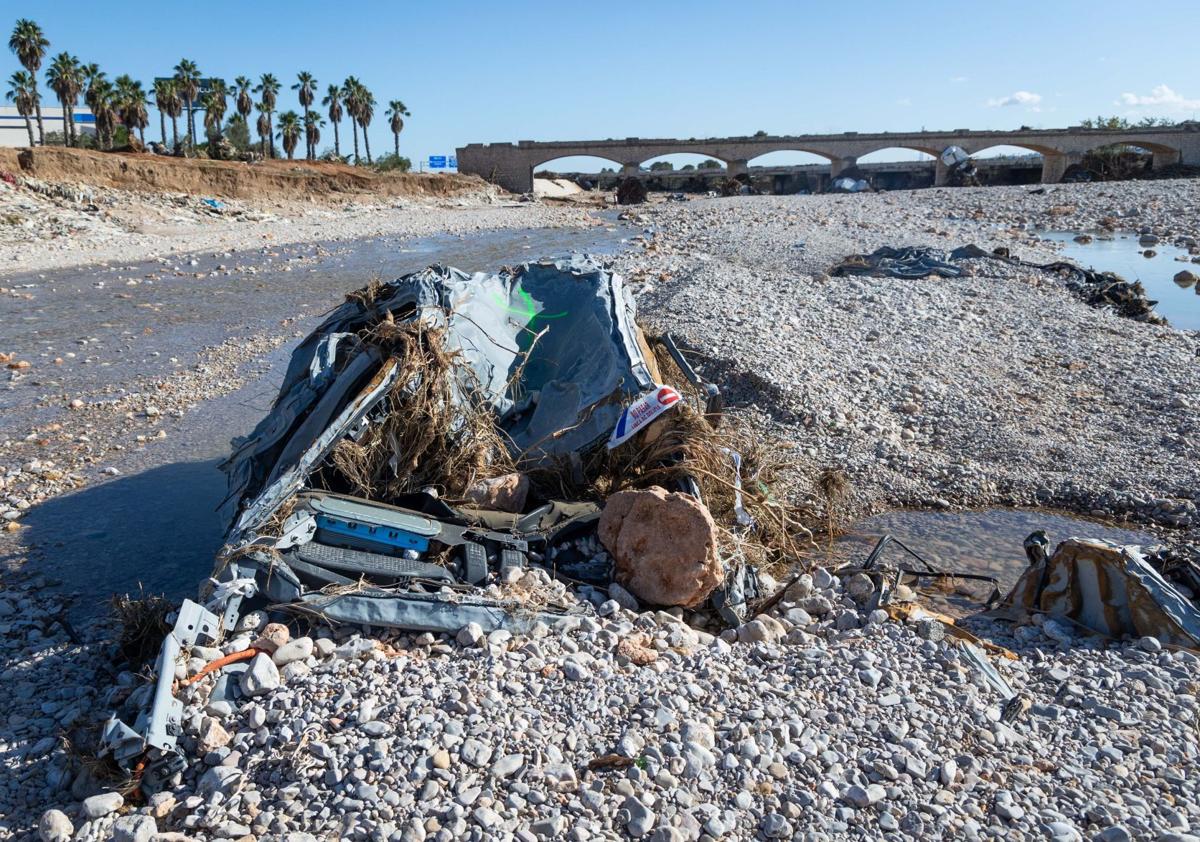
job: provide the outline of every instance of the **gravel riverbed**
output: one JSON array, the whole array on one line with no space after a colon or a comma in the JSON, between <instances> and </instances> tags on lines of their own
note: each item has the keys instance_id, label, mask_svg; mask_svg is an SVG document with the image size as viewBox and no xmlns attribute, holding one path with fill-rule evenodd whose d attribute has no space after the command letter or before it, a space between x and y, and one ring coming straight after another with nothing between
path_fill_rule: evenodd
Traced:
<instances>
[{"instance_id":1,"label":"gravel riverbed","mask_svg":"<svg viewBox=\"0 0 1200 842\"><path fill-rule=\"evenodd\" d=\"M70 603L100 598L21 570L20 548L10 554L0 599L5 714L0 719L0 838L181 840L722 839L1193 839L1200 836L1200 797L1195 780L1200 661L1147 640L1104 644L1051 622L1015 627L974 619L972 629L1018 655L991 662L1031 707L1012 723L1001 719L1002 701L953 644L873 612L822 569L796 583L770 615L718 636L690 628L668 612L632 612L609 600L568 630L534 627L529 634L387 635L360 629L297 629L301 637L251 663L241 703L209 702L210 680L186 690L183 744L192 763L178 787L144 802L119 795L74 760L64 737L96 723L144 682L132 667L115 665L110 630L100 623L67 629ZM1044 505L1146 525L1174 544L1196 541L1200 492L1200 339L1197 334L1123 319L1075 300L1056 278L982 258L960 279L829 278L827 269L848 254L890 245L1008 247L1016 256L1049 261L1054 246L1037 240L1029 226L1091 229L1110 216L1123 228L1181 242L1200 233L1200 181L1056 186L1036 195L1027 187L919 191L850 196L749 197L657 204L631 211L641 236L613 262L630 279L645 319L678 335L739 412L752 416L793 453L798 485L830 466L846 471L852 487L844 516L898 506ZM181 372L149 416L144 398L111 409L123 436L161 416L223 394L221 367L251 365L283 340L265 337L263 347L209 349L194 372ZM524 227L584 221L586 210L528 207L446 210L407 225L461 230L478 223ZM25 464L6 467L8 489L43 481L41 500L69 490L72 483ZM68 429L43 460L54 466L110 427ZM224 649L245 649L261 619L252 618ZM26 509L10 509L18 535Z\"/></svg>"}]
</instances>

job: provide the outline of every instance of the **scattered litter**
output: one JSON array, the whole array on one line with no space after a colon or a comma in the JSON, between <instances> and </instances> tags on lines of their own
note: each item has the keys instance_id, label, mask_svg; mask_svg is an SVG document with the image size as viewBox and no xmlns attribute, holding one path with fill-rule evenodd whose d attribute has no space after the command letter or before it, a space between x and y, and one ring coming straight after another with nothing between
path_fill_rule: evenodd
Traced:
<instances>
[{"instance_id":1,"label":"scattered litter","mask_svg":"<svg viewBox=\"0 0 1200 842\"><path fill-rule=\"evenodd\" d=\"M229 532L200 604L186 602L158 657L158 686L148 712L132 704L105 729L110 753L127 770L144 765L143 790L161 788L182 763L173 736L181 703L171 695L177 657L201 635L219 643L220 629L238 629L247 616L444 633L477 639L491 633L575 625L600 605L686 607L700 625L744 623L760 593L759 567L801 557L800 546L813 546L808 510L780 501L770 489L780 466L752 435L724 421L719 388L699 377L671 336L648 338L637 325L635 305L621 278L582 256L471 275L440 265L354 292L295 350L273 410L227 459ZM242 692L266 692L281 680L268 654L287 642L285 625L278 641L265 634L220 669L243 668ZM622 654L632 664L649 664L657 656L647 640L633 635L623 642Z\"/></svg>"},{"instance_id":2,"label":"scattered litter","mask_svg":"<svg viewBox=\"0 0 1200 842\"><path fill-rule=\"evenodd\" d=\"M644 204L648 198L647 188L639 178L631 176L625 178L619 183L616 194L617 202L620 205Z\"/></svg>"},{"instance_id":3,"label":"scattered litter","mask_svg":"<svg viewBox=\"0 0 1200 842\"><path fill-rule=\"evenodd\" d=\"M996 612L996 616L1020 621L1035 613L1071 622L1086 632L1116 639L1153 637L1164 644L1196 649L1200 647L1200 612L1191 599L1154 567L1138 547L1117 545L1106 541L1071 538L1059 544L1051 556L1045 533L1039 531L1026 538L1025 546L1030 565Z\"/></svg>"},{"instance_id":4,"label":"scattered litter","mask_svg":"<svg viewBox=\"0 0 1200 842\"><path fill-rule=\"evenodd\" d=\"M843 176L833 179L830 185L828 193L857 193L870 191L870 184L864 179L857 179Z\"/></svg>"},{"instance_id":5,"label":"scattered litter","mask_svg":"<svg viewBox=\"0 0 1200 842\"><path fill-rule=\"evenodd\" d=\"M1152 309L1158 302L1147 298L1143 285L1139 281L1130 282L1112 273L1088 270L1066 261L1038 264L1012 258L1006 250L998 249L990 254L971 243L948 252L930 247L882 247L869 254L850 255L829 270L831 276L867 275L893 277L912 280L933 275L948 278L957 278L965 275L964 267L957 265L958 261L982 258L1001 261L1016 266L1053 274L1065 280L1067 288L1085 303L1097 307L1109 307L1120 316L1153 324L1166 325L1166 320Z\"/></svg>"}]
</instances>

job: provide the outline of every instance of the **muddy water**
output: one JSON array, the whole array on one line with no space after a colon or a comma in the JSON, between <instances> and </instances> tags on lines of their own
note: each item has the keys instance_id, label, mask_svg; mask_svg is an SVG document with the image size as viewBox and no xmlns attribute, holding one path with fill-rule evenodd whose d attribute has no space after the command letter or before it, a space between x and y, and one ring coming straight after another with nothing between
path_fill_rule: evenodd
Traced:
<instances>
[{"instance_id":1,"label":"muddy water","mask_svg":"<svg viewBox=\"0 0 1200 842\"><path fill-rule=\"evenodd\" d=\"M30 375L0 388L0 439L25 434L33 424L50 422L63 408L62 394L94 393L194 364L197 350L235 336L309 333L326 311L374 276L391 278L438 262L472 272L580 251L600 255L618 252L628 228L522 230L408 240L384 238L329 245L329 253L313 259L314 244L225 257L198 254L195 268L184 257L170 262L188 273L205 272L204 278L174 276L156 262L129 267L91 267L6 280L5 285L33 284L30 300L0 299L1 344L35 363ZM18 536L0 535L0 560L63 582L65 588L93 594L71 608L79 617L103 613L109 594L144 589L176 599L192 595L210 570L226 526L216 512L226 490L217 463L228 454L230 439L248 433L269 409L298 338L293 338L255 365L265 371L231 394L198 405L163 442L107 459L121 474L32 508ZM207 276L219 264L257 267L257 273ZM160 275L153 285L126 286L123 279ZM77 355L57 367L49 361L70 351Z\"/></svg>"},{"instance_id":2,"label":"muddy water","mask_svg":"<svg viewBox=\"0 0 1200 842\"><path fill-rule=\"evenodd\" d=\"M1167 319L1172 326L1183 329L1200 330L1200 287L1176 284L1173 280L1176 274L1186 269L1200 276L1200 265L1175 259L1189 256L1186 250L1164 243L1148 246L1140 246L1137 235L1127 234L1116 235L1105 232L1092 232L1093 241L1085 244L1074 242L1078 232L1048 231L1040 233L1043 238L1064 244L1061 253L1067 259L1097 271L1112 272L1128 280L1141 280L1149 298L1158 301L1155 310ZM1141 254L1149 248L1155 252L1155 256L1148 258Z\"/></svg>"},{"instance_id":3,"label":"muddy water","mask_svg":"<svg viewBox=\"0 0 1200 842\"><path fill-rule=\"evenodd\" d=\"M1014 585L1027 566L1022 542L1032 531L1045 530L1052 548L1069 537L1105 539L1120 544L1150 544L1158 542L1152 535L1125 528L1118 528L1064 514L1037 510L990 509L964 512L896 511L866 518L854 524L847 535L835 542L832 557L834 561L863 563L882 535L890 534L912 549L937 569L996 577L1003 595ZM963 593L952 595L932 591L928 594L939 608L955 614L977 609L980 605L968 598L972 595L985 598L990 587L964 583ZM881 560L886 564L916 568L921 567L899 547L891 546L885 550Z\"/></svg>"}]
</instances>

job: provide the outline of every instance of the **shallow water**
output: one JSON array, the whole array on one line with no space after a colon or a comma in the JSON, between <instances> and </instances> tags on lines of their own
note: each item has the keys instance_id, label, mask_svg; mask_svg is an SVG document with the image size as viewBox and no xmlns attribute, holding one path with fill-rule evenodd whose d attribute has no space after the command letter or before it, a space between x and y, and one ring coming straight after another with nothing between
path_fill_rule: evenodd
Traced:
<instances>
[{"instance_id":1,"label":"shallow water","mask_svg":"<svg viewBox=\"0 0 1200 842\"><path fill-rule=\"evenodd\" d=\"M1079 231L1045 231L1040 234L1046 240L1063 243L1061 254L1067 259L1097 271L1112 272L1127 280L1141 280L1150 299L1157 300L1156 311L1177 328L1200 330L1200 289L1194 286L1181 287L1172 280L1184 268L1200 276L1200 265L1176 260L1177 256L1187 256L1187 251L1163 242L1149 247L1140 245L1138 235L1095 232L1092 243L1082 244L1073 241ZM1141 255L1148 247L1157 253L1149 259Z\"/></svg>"},{"instance_id":2,"label":"shallow water","mask_svg":"<svg viewBox=\"0 0 1200 842\"><path fill-rule=\"evenodd\" d=\"M1073 537L1102 539L1121 544L1157 544L1155 536L1129 529L1115 527L1069 515L1041 510L990 509L960 512L912 511L905 510L883 513L856 522L847 533L835 542L831 561L861 564L883 535L891 534L939 570L992 576L998 579L1001 594L1007 593L1025 570L1027 562L1023 547L1024 540L1032 531L1045 530L1052 550L1060 541ZM950 613L961 614L964 609L979 608L979 603L935 593L935 602L943 602L938 607ZM915 568L921 567L899 547L889 546L880 559L885 564ZM967 585L963 590L985 599L990 588L980 583Z\"/></svg>"},{"instance_id":3,"label":"shallow water","mask_svg":"<svg viewBox=\"0 0 1200 842\"><path fill-rule=\"evenodd\" d=\"M291 262L291 256L313 253L313 244L276 248L270 264L259 251L223 259L197 254L200 266L188 268L186 256L171 261L193 271L210 271L219 263L257 266L258 273L199 278L167 276L153 284L128 287L115 279L163 271L158 263L140 264L136 269L99 266L30 274L32 300L0 299L5 346L35 361L32 375L0 391L0 438L22 436L35 424L54 420L66 401L42 397L126 386L136 378L159 375L192 363L199 348L236 336L310 332L326 311L374 276L390 278L437 263L477 272L580 251L600 255L618 252L629 228L512 230L405 240L391 237L328 245L334 253L311 262ZM270 369L235 392L199 404L161 444L111 454L120 474L42 503L29 511L17 535L0 534L0 564L18 565L91 595L71 608L78 617L105 612L109 594L145 591L177 599L195 595L198 584L209 575L226 526L216 512L225 494L225 480L216 465L229 453L231 437L247 434L269 409L298 338L292 338L264 358ZM48 349L51 356L78 349L79 357L64 366L50 366L38 352ZM84 353L95 356L94 363L82 364ZM297 318L284 328L282 319Z\"/></svg>"}]
</instances>

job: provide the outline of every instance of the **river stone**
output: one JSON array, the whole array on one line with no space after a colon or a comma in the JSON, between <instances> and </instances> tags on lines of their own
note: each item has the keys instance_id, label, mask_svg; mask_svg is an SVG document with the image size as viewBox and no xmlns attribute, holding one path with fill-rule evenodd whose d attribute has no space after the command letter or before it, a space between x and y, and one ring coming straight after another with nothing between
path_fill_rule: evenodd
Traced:
<instances>
[{"instance_id":1,"label":"river stone","mask_svg":"<svg viewBox=\"0 0 1200 842\"><path fill-rule=\"evenodd\" d=\"M111 838L112 842L148 842L158 832L155 820L148 815L140 814L132 814L119 817L113 824Z\"/></svg>"},{"instance_id":2,"label":"river stone","mask_svg":"<svg viewBox=\"0 0 1200 842\"><path fill-rule=\"evenodd\" d=\"M256 696L268 693L279 687L281 682L279 672L270 655L259 653L251 660L249 668L241 677L241 689L247 696Z\"/></svg>"},{"instance_id":3,"label":"river stone","mask_svg":"<svg viewBox=\"0 0 1200 842\"><path fill-rule=\"evenodd\" d=\"M38 827L38 832L41 842L68 842L74 834L74 826L66 814L56 809L49 809L42 814Z\"/></svg>"},{"instance_id":4,"label":"river stone","mask_svg":"<svg viewBox=\"0 0 1200 842\"><path fill-rule=\"evenodd\" d=\"M124 803L124 798L119 792L105 792L83 799L82 806L83 813L90 819L96 819L107 815L119 809Z\"/></svg>"},{"instance_id":5,"label":"river stone","mask_svg":"<svg viewBox=\"0 0 1200 842\"><path fill-rule=\"evenodd\" d=\"M702 603L723 580L723 569L716 551L716 528L708 509L692 496L654 486L647 489L619 492L609 497L599 521L598 536L614 560L614 578L640 600L657 605L694 607Z\"/></svg>"},{"instance_id":6,"label":"river stone","mask_svg":"<svg viewBox=\"0 0 1200 842\"><path fill-rule=\"evenodd\" d=\"M311 637L305 636L288 641L276 649L271 659L277 666L282 667L296 661L303 661L313 654L314 642Z\"/></svg>"}]
</instances>

